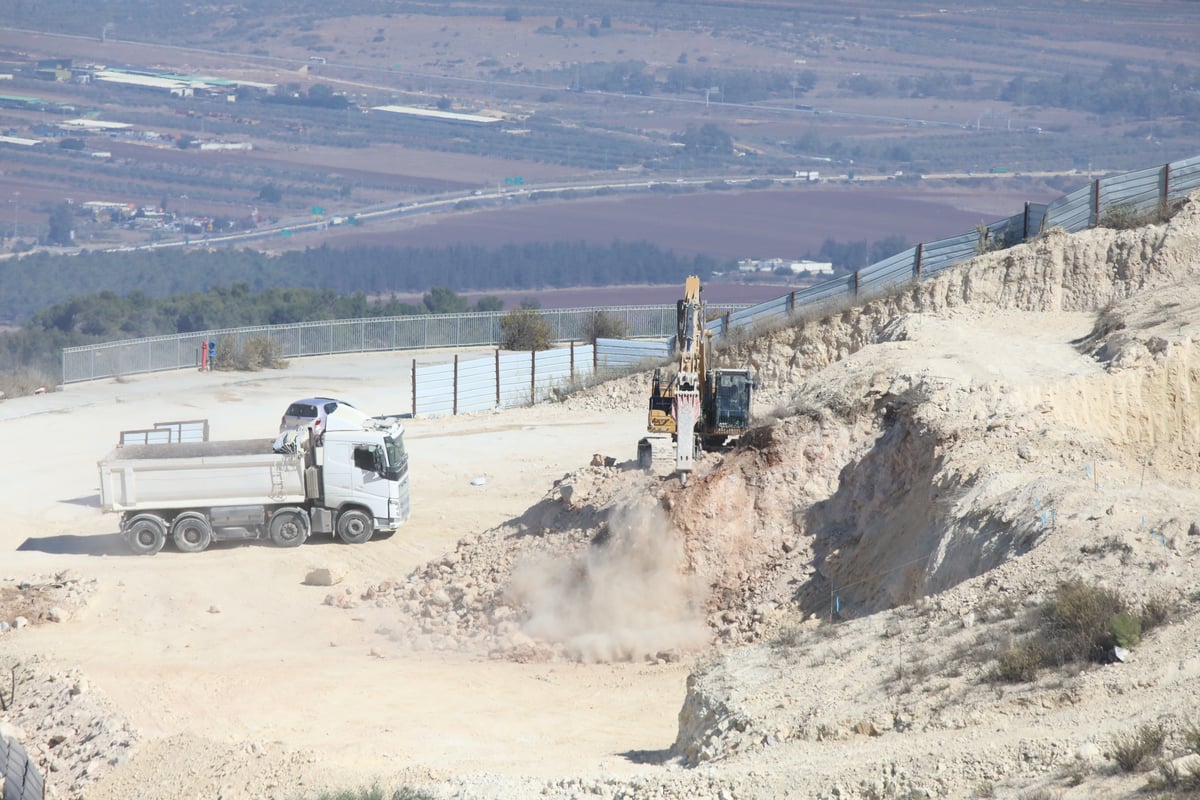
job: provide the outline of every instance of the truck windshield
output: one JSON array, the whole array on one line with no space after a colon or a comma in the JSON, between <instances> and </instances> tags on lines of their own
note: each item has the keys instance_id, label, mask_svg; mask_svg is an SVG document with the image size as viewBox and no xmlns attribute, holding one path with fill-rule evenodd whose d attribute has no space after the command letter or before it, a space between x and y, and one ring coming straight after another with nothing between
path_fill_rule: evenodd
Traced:
<instances>
[{"instance_id":1,"label":"truck windshield","mask_svg":"<svg viewBox=\"0 0 1200 800\"><path fill-rule=\"evenodd\" d=\"M387 478L391 480L399 480L406 474L408 457L404 447L402 436L396 437L384 436L384 446L387 457Z\"/></svg>"}]
</instances>

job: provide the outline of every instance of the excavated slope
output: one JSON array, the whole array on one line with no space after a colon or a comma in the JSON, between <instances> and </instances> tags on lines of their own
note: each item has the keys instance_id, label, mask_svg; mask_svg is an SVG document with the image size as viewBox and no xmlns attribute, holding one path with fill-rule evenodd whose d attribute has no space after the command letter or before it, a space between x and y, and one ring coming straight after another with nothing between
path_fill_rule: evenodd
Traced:
<instances>
[{"instance_id":1,"label":"excavated slope","mask_svg":"<svg viewBox=\"0 0 1200 800\"><path fill-rule=\"evenodd\" d=\"M916 790L959 797L981 784L1031 785L1060 768L1086 743L1128 727L1132 718L1162 719L1170 731L1186 730L1189 721L1174 711L1195 706L1200 660L1189 656L1162 674L1135 663L1116 676L1084 671L1056 689L1037 685L998 694L986 678L1001 639L1015 634L1012 609L1045 597L1061 578L1077 575L1142 599L1158 592L1172 600L1179 622L1141 647L1150 659L1169 659L1198 629L1192 616L1200 511L1195 465L1200 429L1196 405L1200 250L1200 197L1193 197L1169 222L1134 230L1051 231L1034 242L996 252L885 297L745 338L724 348L720 363L752 363L761 384L755 411L763 423L725 456L708 455L687 485L639 473L630 462L577 469L518 520L460 543L455 552L402 580L371 587L365 599L404 610L392 637L411 648L463 649L503 659L674 659L689 651L724 653L693 673L670 758L703 776L661 785L664 796L720 795L870 797ZM569 399L567 404L624 406L644 396L643 380L631 377ZM629 787L580 780L566 789L621 794Z\"/></svg>"}]
</instances>

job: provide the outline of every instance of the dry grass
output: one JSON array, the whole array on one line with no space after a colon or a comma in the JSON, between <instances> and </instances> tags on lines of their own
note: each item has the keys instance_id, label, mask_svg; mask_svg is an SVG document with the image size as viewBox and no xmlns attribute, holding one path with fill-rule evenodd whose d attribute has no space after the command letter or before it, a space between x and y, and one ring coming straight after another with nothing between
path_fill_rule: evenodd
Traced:
<instances>
[{"instance_id":1,"label":"dry grass","mask_svg":"<svg viewBox=\"0 0 1200 800\"><path fill-rule=\"evenodd\" d=\"M29 367L21 367L10 371L0 373L0 399L17 397L56 391L58 387L58 379L38 369Z\"/></svg>"},{"instance_id":2,"label":"dry grass","mask_svg":"<svg viewBox=\"0 0 1200 800\"><path fill-rule=\"evenodd\" d=\"M1145 768L1150 758L1161 753L1166 736L1165 730L1161 725L1147 724L1132 732L1119 734L1113 739L1111 755L1123 772L1136 772Z\"/></svg>"}]
</instances>

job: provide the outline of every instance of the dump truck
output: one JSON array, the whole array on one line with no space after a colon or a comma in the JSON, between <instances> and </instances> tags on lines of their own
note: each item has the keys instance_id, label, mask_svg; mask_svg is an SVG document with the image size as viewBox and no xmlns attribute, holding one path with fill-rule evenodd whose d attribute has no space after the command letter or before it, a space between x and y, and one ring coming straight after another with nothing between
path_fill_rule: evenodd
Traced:
<instances>
[{"instance_id":1,"label":"dump truck","mask_svg":"<svg viewBox=\"0 0 1200 800\"><path fill-rule=\"evenodd\" d=\"M332 425L318 436L308 427L282 432L277 438L213 441L168 436L168 442L148 441L137 432L122 432L122 442L99 462L101 509L121 515L120 531L133 553L149 555L159 552L169 537L180 552L202 552L213 542L236 540L267 540L280 547L300 546L312 533L330 534L352 545L392 534L410 516L408 460L403 441L403 426L396 417L378 417Z\"/></svg>"},{"instance_id":2,"label":"dump truck","mask_svg":"<svg viewBox=\"0 0 1200 800\"><path fill-rule=\"evenodd\" d=\"M674 460L674 468L684 484L700 452L728 446L749 429L752 390L756 387L749 367L715 368L710 366L712 355L711 332L705 328L706 305L702 299L699 276L689 276L685 282L684 297L677 302L677 330L673 345L678 360L673 371L654 369L648 406L647 429L649 435L638 441L637 460L642 469L651 469L656 461Z\"/></svg>"}]
</instances>

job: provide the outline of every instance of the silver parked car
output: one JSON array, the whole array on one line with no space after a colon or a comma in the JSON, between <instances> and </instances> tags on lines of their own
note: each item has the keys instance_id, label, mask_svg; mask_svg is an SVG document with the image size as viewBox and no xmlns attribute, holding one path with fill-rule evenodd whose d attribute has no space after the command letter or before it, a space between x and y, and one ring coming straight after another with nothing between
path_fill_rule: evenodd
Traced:
<instances>
[{"instance_id":1,"label":"silver parked car","mask_svg":"<svg viewBox=\"0 0 1200 800\"><path fill-rule=\"evenodd\" d=\"M313 397L296 401L290 404L281 418L279 432L304 428L311 429L314 434L322 434L328 427L330 415L342 411L342 416L351 416L360 421L365 415L349 403L329 397Z\"/></svg>"}]
</instances>

